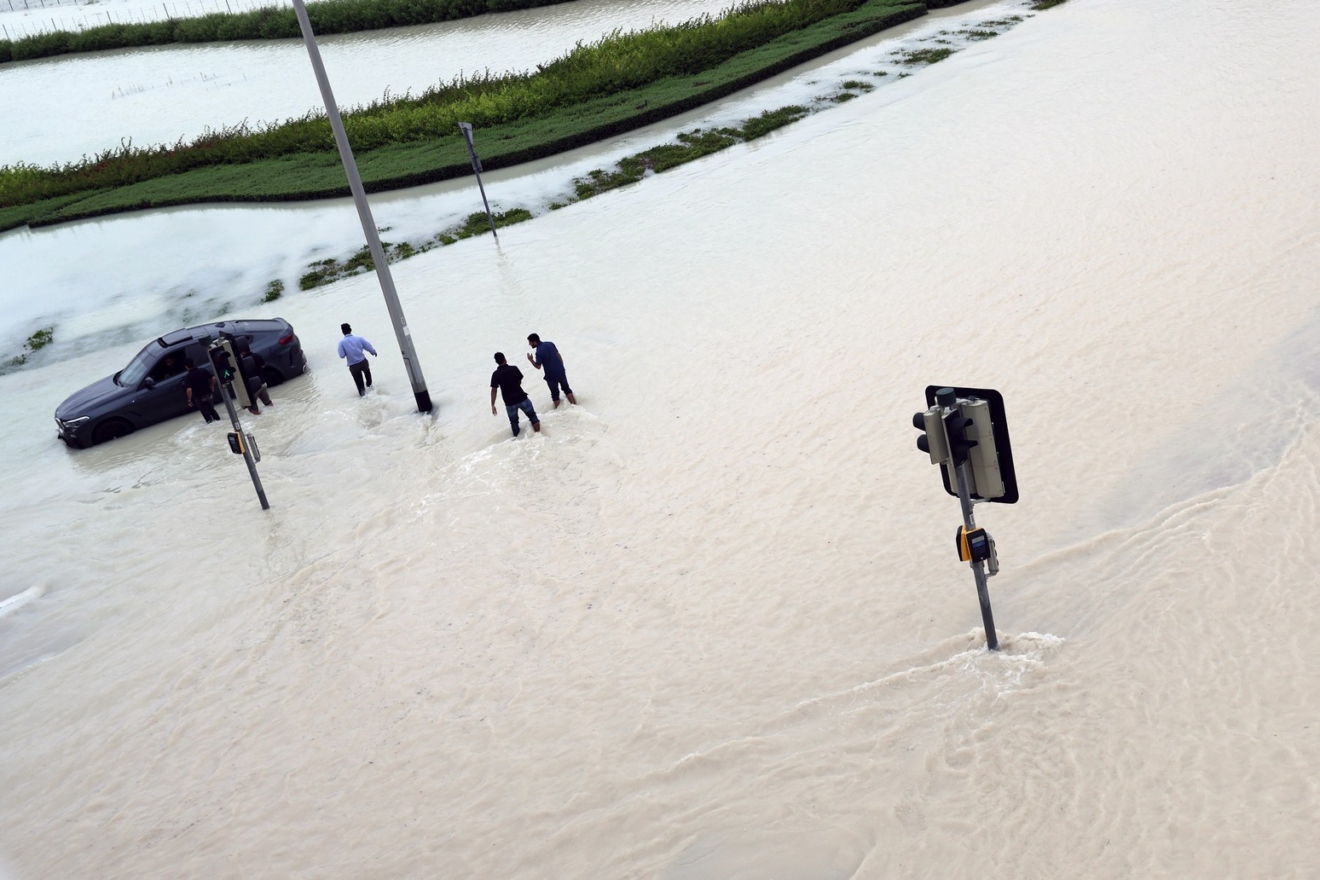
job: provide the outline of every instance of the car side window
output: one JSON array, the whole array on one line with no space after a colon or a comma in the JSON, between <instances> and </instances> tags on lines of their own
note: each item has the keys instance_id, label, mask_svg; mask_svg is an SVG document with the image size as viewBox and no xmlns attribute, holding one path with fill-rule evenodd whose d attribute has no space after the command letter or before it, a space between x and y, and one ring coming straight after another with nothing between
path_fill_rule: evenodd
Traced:
<instances>
[{"instance_id":1,"label":"car side window","mask_svg":"<svg viewBox=\"0 0 1320 880\"><path fill-rule=\"evenodd\" d=\"M184 359L185 355L184 348L180 347L165 353L152 368L149 375L157 384L186 372L184 365Z\"/></svg>"}]
</instances>

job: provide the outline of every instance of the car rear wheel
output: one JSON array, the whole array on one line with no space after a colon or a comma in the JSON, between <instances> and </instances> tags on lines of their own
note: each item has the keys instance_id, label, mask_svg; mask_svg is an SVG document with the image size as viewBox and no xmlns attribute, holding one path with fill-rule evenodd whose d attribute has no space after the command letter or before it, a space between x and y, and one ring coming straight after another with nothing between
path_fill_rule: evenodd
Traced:
<instances>
[{"instance_id":1,"label":"car rear wheel","mask_svg":"<svg viewBox=\"0 0 1320 880\"><path fill-rule=\"evenodd\" d=\"M133 432L135 428L129 423L119 418L111 418L98 425L93 433L93 444L99 444L124 436Z\"/></svg>"}]
</instances>

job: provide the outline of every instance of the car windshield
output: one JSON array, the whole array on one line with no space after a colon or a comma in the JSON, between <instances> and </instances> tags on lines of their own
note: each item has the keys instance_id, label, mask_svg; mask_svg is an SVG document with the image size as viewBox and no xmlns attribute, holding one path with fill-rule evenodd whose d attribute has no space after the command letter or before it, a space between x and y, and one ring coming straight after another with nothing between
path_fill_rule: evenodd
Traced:
<instances>
[{"instance_id":1,"label":"car windshield","mask_svg":"<svg viewBox=\"0 0 1320 880\"><path fill-rule=\"evenodd\" d=\"M159 347L158 343L152 343L138 353L118 375L115 380L122 386L127 387L136 386L145 376L155 361L154 350Z\"/></svg>"}]
</instances>

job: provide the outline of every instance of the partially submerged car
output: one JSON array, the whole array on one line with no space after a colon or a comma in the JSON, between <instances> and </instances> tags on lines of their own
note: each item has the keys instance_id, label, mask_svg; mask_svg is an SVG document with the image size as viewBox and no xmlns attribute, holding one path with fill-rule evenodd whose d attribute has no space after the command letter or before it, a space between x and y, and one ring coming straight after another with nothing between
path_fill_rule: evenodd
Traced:
<instances>
[{"instance_id":1,"label":"partially submerged car","mask_svg":"<svg viewBox=\"0 0 1320 880\"><path fill-rule=\"evenodd\" d=\"M55 411L59 439L75 449L98 444L195 410L188 407L184 385L184 359L192 359L196 365L213 372L203 340L229 334L247 345L265 361L262 379L272 387L305 372L306 358L292 326L282 318L223 321L174 331L149 343L122 370L87 387L67 398Z\"/></svg>"}]
</instances>

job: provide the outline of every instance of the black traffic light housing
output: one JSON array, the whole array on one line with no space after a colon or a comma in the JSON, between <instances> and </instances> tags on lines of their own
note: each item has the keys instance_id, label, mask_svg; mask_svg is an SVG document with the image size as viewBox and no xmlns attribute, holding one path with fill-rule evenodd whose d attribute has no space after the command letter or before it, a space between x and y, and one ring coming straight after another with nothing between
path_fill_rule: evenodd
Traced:
<instances>
[{"instance_id":1,"label":"black traffic light housing","mask_svg":"<svg viewBox=\"0 0 1320 880\"><path fill-rule=\"evenodd\" d=\"M930 385L924 390L928 406L952 406L959 400L984 400L988 404L993 427L992 432L1000 473L1005 489L1004 494L997 497L981 499L997 503L1013 504L1019 500L1004 404L1002 395L996 390L942 385ZM966 430L971 421L956 411L945 418L945 434L948 450L956 466L967 460L968 454L977 441L966 438ZM948 467L940 467L941 475L946 492L955 497L959 494L951 483ZM914 425L924 431L925 427L920 414L914 418ZM951 388L953 396L938 397L938 392ZM918 448L929 451L922 443L924 437L918 437ZM972 493L973 498L982 498L978 494Z\"/></svg>"},{"instance_id":2,"label":"black traffic light housing","mask_svg":"<svg viewBox=\"0 0 1320 880\"><path fill-rule=\"evenodd\" d=\"M223 345L216 345L210 348L208 354L217 378L222 382L231 382L235 374L235 367L229 353Z\"/></svg>"}]
</instances>

